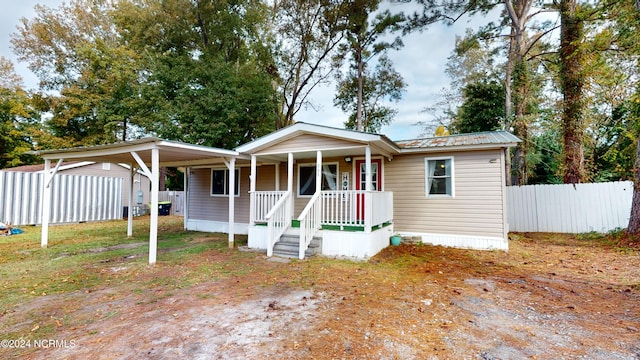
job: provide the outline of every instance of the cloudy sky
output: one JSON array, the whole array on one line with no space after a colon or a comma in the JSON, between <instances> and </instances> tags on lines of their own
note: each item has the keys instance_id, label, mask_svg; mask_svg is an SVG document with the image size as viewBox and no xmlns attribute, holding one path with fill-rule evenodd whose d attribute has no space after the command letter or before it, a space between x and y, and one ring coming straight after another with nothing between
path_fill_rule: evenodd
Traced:
<instances>
[{"instance_id":1,"label":"cloudy sky","mask_svg":"<svg viewBox=\"0 0 640 360\"><path fill-rule=\"evenodd\" d=\"M463 34L467 27L476 27L483 19L475 19L471 22L464 19L453 26L433 25L421 33L417 32L403 38L405 45L404 49L389 53L396 69L404 78L408 85L404 97L399 103L394 105L399 111L393 123L382 129L382 133L395 140L409 139L419 137L423 130L414 124L420 121L427 121L431 120L428 114L422 113L422 109L436 102L442 88L448 86L449 80L444 72L446 63L455 43L455 36ZM25 63L18 63L9 43L10 34L15 32L21 18L31 18L35 14L33 7L39 3L56 9L64 0L0 0L1 7L0 18L0 55L12 60L18 73L24 78L25 86L32 89L37 87L37 79L28 69ZM333 98L336 84L325 86L316 88L310 95L318 110L301 110L297 117L298 121L327 125L341 128L347 116L339 109L333 106ZM411 12L412 4L392 4L392 10Z\"/></svg>"}]
</instances>

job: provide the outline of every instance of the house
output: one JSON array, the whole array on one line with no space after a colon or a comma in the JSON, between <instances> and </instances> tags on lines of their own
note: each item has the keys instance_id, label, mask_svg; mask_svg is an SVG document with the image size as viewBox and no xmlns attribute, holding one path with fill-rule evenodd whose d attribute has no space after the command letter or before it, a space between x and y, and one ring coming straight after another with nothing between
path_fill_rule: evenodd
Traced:
<instances>
[{"instance_id":1,"label":"house","mask_svg":"<svg viewBox=\"0 0 640 360\"><path fill-rule=\"evenodd\" d=\"M78 148L42 151L35 153L45 158L42 246L48 245L48 205L52 200L49 185L64 160L79 159L85 161L123 163L144 173L151 181L151 224L149 232L149 264L156 263L159 171L160 166L180 166L185 168L185 186L184 229L228 233L230 246L234 246L234 234L248 234L248 247L265 250L268 256L279 255L303 258L311 253L358 258L371 257L387 246L391 235L397 233L427 243L475 249L508 249L505 192L505 152L520 140L504 131L458 135L393 142L385 136L304 123L297 123L231 150L219 149L154 138L139 139L120 143ZM127 235L132 236L133 219L129 213ZM129 182L134 183L133 173L129 172ZM57 165L51 169L52 160L57 160Z\"/></svg>"},{"instance_id":2,"label":"house","mask_svg":"<svg viewBox=\"0 0 640 360\"><path fill-rule=\"evenodd\" d=\"M94 176L128 178L130 177L130 166L123 164L103 162L87 161L71 161L62 163L57 172L66 175L75 175ZM148 204L150 200L150 182L147 176L139 172L137 172L134 178L134 192L135 197L132 202L135 204ZM37 164L35 165L25 165L11 168L3 169L3 171L25 172L36 173L44 173L44 164ZM123 186L122 203L127 205L130 191L128 182L124 182Z\"/></svg>"},{"instance_id":3,"label":"house","mask_svg":"<svg viewBox=\"0 0 640 360\"><path fill-rule=\"evenodd\" d=\"M234 198L234 227L237 233L248 233L248 247L266 250L269 256L276 254L303 257L312 250L323 255L362 258L371 257L389 244L389 237L396 233L433 244L476 249L508 249L505 195L505 150L520 141L512 134L502 131L448 136L395 142L382 135L358 132L304 123L297 123L236 148L239 157L232 175L229 166L212 167L207 165L188 167L186 179L187 185L185 227L190 230L228 232L229 212L227 199L232 191Z\"/></svg>"}]
</instances>

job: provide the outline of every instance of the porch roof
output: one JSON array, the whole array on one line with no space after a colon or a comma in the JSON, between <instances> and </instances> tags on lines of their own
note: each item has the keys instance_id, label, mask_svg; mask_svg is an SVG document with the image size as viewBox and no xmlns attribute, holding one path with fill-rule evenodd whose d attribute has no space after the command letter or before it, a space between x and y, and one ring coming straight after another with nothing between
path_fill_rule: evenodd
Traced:
<instances>
[{"instance_id":1,"label":"porch roof","mask_svg":"<svg viewBox=\"0 0 640 360\"><path fill-rule=\"evenodd\" d=\"M286 158L287 152L292 152L295 157L315 157L316 150L322 150L325 155L357 155L364 154L367 144L371 147L372 152L389 157L400 153L400 148L391 140L384 135L349 130L320 125L299 122L240 146L234 149L240 153L260 155L275 158ZM289 147L285 150L277 145L291 143L294 138L309 135L327 139L323 144L302 144L300 148Z\"/></svg>"}]
</instances>

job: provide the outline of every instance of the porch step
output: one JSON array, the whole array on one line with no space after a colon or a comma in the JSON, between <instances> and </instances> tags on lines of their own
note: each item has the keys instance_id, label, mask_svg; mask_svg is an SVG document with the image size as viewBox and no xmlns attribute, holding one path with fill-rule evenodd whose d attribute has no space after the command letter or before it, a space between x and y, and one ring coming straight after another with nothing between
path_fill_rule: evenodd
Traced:
<instances>
[{"instance_id":1,"label":"porch step","mask_svg":"<svg viewBox=\"0 0 640 360\"><path fill-rule=\"evenodd\" d=\"M283 234L279 241L275 243L273 253L274 257L275 256L290 258L299 258L299 235ZM308 248L305 252L305 258L313 256L320 251L321 242L321 238L316 236L311 241Z\"/></svg>"}]
</instances>

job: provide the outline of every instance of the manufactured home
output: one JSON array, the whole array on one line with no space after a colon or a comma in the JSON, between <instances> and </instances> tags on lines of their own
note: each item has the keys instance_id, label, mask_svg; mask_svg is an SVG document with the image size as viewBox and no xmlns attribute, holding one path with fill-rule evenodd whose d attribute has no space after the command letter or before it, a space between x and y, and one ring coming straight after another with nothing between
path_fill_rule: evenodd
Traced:
<instances>
[{"instance_id":1,"label":"manufactured home","mask_svg":"<svg viewBox=\"0 0 640 360\"><path fill-rule=\"evenodd\" d=\"M478 249L508 249L505 195L505 150L520 141L511 134L503 131L447 136L394 142L385 136L303 123L297 123L234 149L246 160L237 162L232 177L227 166L213 167L203 166L188 168L187 215L185 219L187 229L220 232L228 231L228 213L227 199L232 187L235 199L235 231L248 234L249 247L267 250L268 255L276 254L303 257L311 252L329 256L369 258L387 246L391 235L397 234L431 244ZM227 184L233 176L235 185Z\"/></svg>"},{"instance_id":2,"label":"manufactured home","mask_svg":"<svg viewBox=\"0 0 640 360\"><path fill-rule=\"evenodd\" d=\"M181 166L185 171L185 197L184 212L185 230L229 233L229 245L234 246L234 234L248 234L248 247L264 250L268 256L277 255L303 258L311 254L367 259L388 246L390 237L396 234L426 243L474 249L508 249L505 185L505 153L520 140L505 131L488 132L398 141L393 141L385 136L298 122L232 150L219 149L153 138L89 147L38 152L45 160L45 204L43 208L42 247L47 245L47 206L50 196L47 187L63 161L73 159L88 161L122 163L145 174L151 181L151 219L149 263L156 263L158 176L160 166ZM132 235L132 218L129 214L128 236ZM136 171L131 171L129 183L133 184ZM57 165L51 170L51 160L58 160ZM134 195L130 189L129 204Z\"/></svg>"}]
</instances>

